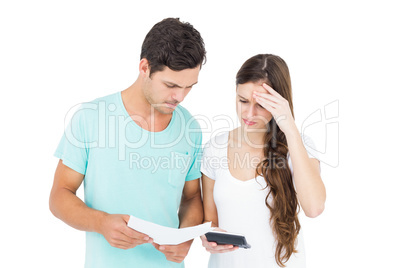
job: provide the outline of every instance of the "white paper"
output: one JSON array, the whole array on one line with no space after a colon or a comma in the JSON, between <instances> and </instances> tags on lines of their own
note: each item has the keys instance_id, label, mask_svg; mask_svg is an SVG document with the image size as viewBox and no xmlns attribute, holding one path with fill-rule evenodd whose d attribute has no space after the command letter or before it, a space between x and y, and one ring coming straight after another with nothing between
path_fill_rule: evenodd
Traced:
<instances>
[{"instance_id":1,"label":"white paper","mask_svg":"<svg viewBox=\"0 0 402 268\"><path fill-rule=\"evenodd\" d=\"M177 245L200 236L215 229L211 227L211 222L206 223L191 227L177 229L163 226L150 222L137 218L131 215L127 226L137 231L145 234L152 238L155 243L162 245Z\"/></svg>"}]
</instances>

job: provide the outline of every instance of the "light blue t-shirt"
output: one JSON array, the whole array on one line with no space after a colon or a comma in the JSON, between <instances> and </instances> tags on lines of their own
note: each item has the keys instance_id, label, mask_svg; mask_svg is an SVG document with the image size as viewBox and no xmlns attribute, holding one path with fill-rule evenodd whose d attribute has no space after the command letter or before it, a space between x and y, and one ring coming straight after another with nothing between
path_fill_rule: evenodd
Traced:
<instances>
[{"instance_id":1,"label":"light blue t-shirt","mask_svg":"<svg viewBox=\"0 0 402 268\"><path fill-rule=\"evenodd\" d=\"M84 184L85 202L88 207L103 211L112 214L127 214L168 227L179 228L178 211L185 182L200 178L200 170L202 135L199 124L186 109L179 105L173 113L172 118L167 128L160 132L150 132L138 126L128 114L123 104L120 92L83 104L73 115L54 155L62 160L65 165L84 175ZM179 264L165 260L165 255L158 251L149 243L128 250L124 250L112 247L101 234L93 232L86 232L86 258L85 267L107 268L134 267L184 267L183 263ZM141 121L140 117L135 120Z\"/></svg>"}]
</instances>

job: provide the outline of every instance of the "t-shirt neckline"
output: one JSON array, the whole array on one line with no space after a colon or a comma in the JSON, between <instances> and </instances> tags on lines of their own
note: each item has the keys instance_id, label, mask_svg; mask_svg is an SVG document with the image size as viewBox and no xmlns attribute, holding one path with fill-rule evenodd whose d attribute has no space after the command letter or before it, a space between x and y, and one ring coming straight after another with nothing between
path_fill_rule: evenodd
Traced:
<instances>
[{"instance_id":1,"label":"t-shirt neckline","mask_svg":"<svg viewBox=\"0 0 402 268\"><path fill-rule=\"evenodd\" d=\"M176 117L176 110L174 110L172 114L172 117L167 127L161 131L155 132L144 129L137 124L131 117L128 113L124 105L122 98L121 91L120 91L116 93L120 107L126 117L130 118L130 122L128 122L136 128L147 133L155 135L165 134L167 132L171 129ZM177 105L176 109L179 107Z\"/></svg>"},{"instance_id":2,"label":"t-shirt neckline","mask_svg":"<svg viewBox=\"0 0 402 268\"><path fill-rule=\"evenodd\" d=\"M263 176L257 175L259 176L246 180L240 180L233 176L230 170L229 165L228 151L229 147L229 136L230 132L229 130L226 134L226 145L225 152L227 163L226 168L224 168L232 179L234 181L237 183L244 184L249 184L254 183L252 182L258 183L257 179Z\"/></svg>"}]
</instances>

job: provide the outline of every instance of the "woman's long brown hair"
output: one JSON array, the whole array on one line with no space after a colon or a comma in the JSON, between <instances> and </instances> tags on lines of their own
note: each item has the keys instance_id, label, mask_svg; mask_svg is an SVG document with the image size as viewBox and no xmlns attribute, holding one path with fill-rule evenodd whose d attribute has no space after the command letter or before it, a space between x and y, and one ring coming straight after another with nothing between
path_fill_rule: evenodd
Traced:
<instances>
[{"instance_id":1,"label":"woman's long brown hair","mask_svg":"<svg viewBox=\"0 0 402 268\"><path fill-rule=\"evenodd\" d=\"M267 125L267 131L265 135L264 158L257 167L256 174L263 176L269 189L265 202L270 212L270 222L276 242L275 259L279 266L284 267L286 263L294 252L297 252L295 245L298 234L300 230L300 224L298 219L299 205L296 194L290 169L287 161L288 151L287 143L285 135L277 125L273 117ZM288 101L293 116L292 90L289 70L285 61L276 55L268 54L259 54L247 60L242 66L238 72L236 78L236 85L243 84L249 82L260 83L265 82L270 86Z\"/></svg>"}]
</instances>

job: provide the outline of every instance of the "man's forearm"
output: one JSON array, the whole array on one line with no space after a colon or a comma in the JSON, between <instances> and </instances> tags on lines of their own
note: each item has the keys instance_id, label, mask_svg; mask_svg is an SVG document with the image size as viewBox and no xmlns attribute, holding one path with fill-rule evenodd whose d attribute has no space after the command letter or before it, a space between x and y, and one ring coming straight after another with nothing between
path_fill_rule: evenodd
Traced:
<instances>
[{"instance_id":1,"label":"man's forearm","mask_svg":"<svg viewBox=\"0 0 402 268\"><path fill-rule=\"evenodd\" d=\"M76 229L84 231L93 232L100 232L100 225L103 219L107 214L107 213L90 208L79 198L72 192L67 189L58 189L57 192L52 193L50 197L49 204L51 212L58 218L67 224Z\"/></svg>"},{"instance_id":2,"label":"man's forearm","mask_svg":"<svg viewBox=\"0 0 402 268\"><path fill-rule=\"evenodd\" d=\"M197 225L202 223L203 221L203 207L202 203L201 198L200 196L196 196L190 199L182 199L179 211L180 228L188 227Z\"/></svg>"}]
</instances>

